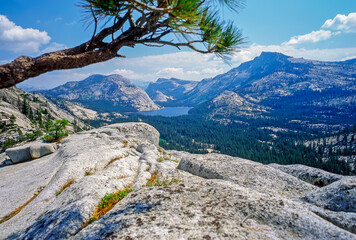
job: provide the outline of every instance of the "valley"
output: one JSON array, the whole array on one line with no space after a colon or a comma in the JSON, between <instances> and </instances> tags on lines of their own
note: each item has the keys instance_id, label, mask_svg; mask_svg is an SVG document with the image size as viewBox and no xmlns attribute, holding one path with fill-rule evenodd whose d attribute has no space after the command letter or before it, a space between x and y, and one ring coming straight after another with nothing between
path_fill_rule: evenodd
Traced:
<instances>
[{"instance_id":1,"label":"valley","mask_svg":"<svg viewBox=\"0 0 356 240\"><path fill-rule=\"evenodd\" d=\"M159 79L154 83L150 83L145 91L136 87L128 80L119 75L102 76L94 75L82 81L68 83L50 90L41 90L40 93L44 95L52 102L72 115L89 125L97 127L115 123L132 122L145 122L153 126L161 133L160 144L164 148L174 150L184 150L193 153L215 152L244 158L263 163L302 164L341 174L356 174L356 144L355 140L356 108L356 65L354 60L339 62L324 62L294 58L278 53L269 53L265 52L253 60L246 62L224 74L197 82L173 78L169 79ZM341 138L345 133L349 134L347 138Z\"/></svg>"}]
</instances>

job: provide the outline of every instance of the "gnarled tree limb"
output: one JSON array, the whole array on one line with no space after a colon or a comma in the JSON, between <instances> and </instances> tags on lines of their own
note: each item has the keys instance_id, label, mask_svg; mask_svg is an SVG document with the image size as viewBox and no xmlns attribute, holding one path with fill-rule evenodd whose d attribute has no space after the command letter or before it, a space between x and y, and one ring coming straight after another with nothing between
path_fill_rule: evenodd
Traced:
<instances>
[{"instance_id":1,"label":"gnarled tree limb","mask_svg":"<svg viewBox=\"0 0 356 240\"><path fill-rule=\"evenodd\" d=\"M89 13L95 24L94 33L90 40L75 47L45 54L35 58L22 56L9 63L0 66L0 88L10 87L27 79L38 76L44 73L56 70L79 68L92 64L103 62L118 57L125 57L117 52L123 47L133 47L137 44L143 44L149 46L159 46L170 45L178 48L185 47L201 53L215 53L220 55L232 52L233 47L242 41L241 35L231 24L225 25L215 17L216 12L213 6L208 6L206 0L186 1L177 1L155 0L146 1L136 0L117 0L113 1L91 0L82 0L84 9ZM99 20L107 19L107 23L114 19L113 24L97 33ZM176 41L167 40L168 34L174 34L183 36ZM240 2L242 0L223 0L229 5ZM200 49L203 45L207 50Z\"/></svg>"}]
</instances>

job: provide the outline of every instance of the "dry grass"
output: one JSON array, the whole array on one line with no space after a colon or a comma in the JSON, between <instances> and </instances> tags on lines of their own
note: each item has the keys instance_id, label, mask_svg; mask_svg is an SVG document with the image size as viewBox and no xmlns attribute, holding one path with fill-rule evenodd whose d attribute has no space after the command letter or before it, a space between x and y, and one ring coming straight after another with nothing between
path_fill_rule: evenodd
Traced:
<instances>
[{"instance_id":1,"label":"dry grass","mask_svg":"<svg viewBox=\"0 0 356 240\"><path fill-rule=\"evenodd\" d=\"M91 218L88 219L81 228L82 229L89 225L91 223L98 219L104 215L112 209L115 205L132 191L129 187L126 187L125 189L117 191L117 192L109 194L106 194L101 200L101 201L98 206L95 210Z\"/></svg>"},{"instance_id":2,"label":"dry grass","mask_svg":"<svg viewBox=\"0 0 356 240\"><path fill-rule=\"evenodd\" d=\"M163 180L159 180L157 170L151 174L151 177L147 179L146 187L159 186L167 187L173 185L173 184L177 184L179 183L179 179L177 178L173 178L169 180L168 177L164 178ZM161 173L161 178L163 178L162 174Z\"/></svg>"},{"instance_id":3,"label":"dry grass","mask_svg":"<svg viewBox=\"0 0 356 240\"><path fill-rule=\"evenodd\" d=\"M69 179L66 184L62 186L60 190L56 192L56 196L60 195L62 192L72 185L75 181L74 179Z\"/></svg>"},{"instance_id":4,"label":"dry grass","mask_svg":"<svg viewBox=\"0 0 356 240\"><path fill-rule=\"evenodd\" d=\"M44 188L45 187L40 187L38 191L34 193L34 196L29 199L26 203L21 206L17 208L9 214L4 217L1 219L0 220L0 224L1 224L7 221L16 215L22 210L31 202L35 199Z\"/></svg>"},{"instance_id":5,"label":"dry grass","mask_svg":"<svg viewBox=\"0 0 356 240\"><path fill-rule=\"evenodd\" d=\"M150 185L153 186L158 180L158 172L156 169L151 175L151 177L147 179L147 181L146 186Z\"/></svg>"},{"instance_id":6,"label":"dry grass","mask_svg":"<svg viewBox=\"0 0 356 240\"><path fill-rule=\"evenodd\" d=\"M62 141L63 141L65 137L61 137L57 139L56 142L58 143L62 143Z\"/></svg>"},{"instance_id":7,"label":"dry grass","mask_svg":"<svg viewBox=\"0 0 356 240\"><path fill-rule=\"evenodd\" d=\"M126 148L128 144L128 141L126 140L123 141L123 146L121 147Z\"/></svg>"},{"instance_id":8,"label":"dry grass","mask_svg":"<svg viewBox=\"0 0 356 240\"><path fill-rule=\"evenodd\" d=\"M122 158L122 156L118 156L118 157L112 159L108 162L104 168L106 168L111 164L116 161Z\"/></svg>"}]
</instances>

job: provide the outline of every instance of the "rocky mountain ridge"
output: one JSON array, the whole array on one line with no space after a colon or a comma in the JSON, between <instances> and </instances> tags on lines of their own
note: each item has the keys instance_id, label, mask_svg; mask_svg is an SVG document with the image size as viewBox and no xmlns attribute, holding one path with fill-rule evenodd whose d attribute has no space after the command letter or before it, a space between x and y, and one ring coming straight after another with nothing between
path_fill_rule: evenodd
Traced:
<instances>
[{"instance_id":1,"label":"rocky mountain ridge","mask_svg":"<svg viewBox=\"0 0 356 240\"><path fill-rule=\"evenodd\" d=\"M238 67L210 79L205 79L197 83L196 86L189 91L185 91L179 98L170 99L170 104L177 106L199 106L201 103L204 107L211 106L205 109L208 113L213 116L215 111L219 112L219 105L212 109L211 104L207 103L225 91L229 91L234 92L246 100L250 104L258 105L258 108L268 108L276 115L280 115L281 113L305 115L316 118L324 118L328 115L340 119L347 119L351 122L356 119L356 83L356 67L355 60L351 60L340 62L328 62L309 60L301 58L295 58L278 53L268 52L263 52L260 56L250 61L243 63ZM235 109L231 108L226 111L225 116L230 116ZM155 92L161 92L160 84L156 84ZM239 116L239 110L235 115ZM174 91L173 87L170 91ZM234 105L232 101L230 105Z\"/></svg>"},{"instance_id":2,"label":"rocky mountain ridge","mask_svg":"<svg viewBox=\"0 0 356 240\"><path fill-rule=\"evenodd\" d=\"M356 239L355 225L356 215L356 177L345 177L300 165L297 173L294 166L269 166L243 159L219 154L200 155L174 151L167 151L158 147L159 135L157 130L145 123L126 123L112 125L72 135L64 140L55 153L32 161L0 168L1 201L0 212L0 239L106 239L110 238L127 239L260 239ZM108 199L109 194L120 194L125 189L131 189L129 193L99 218L95 218L95 213L102 203L102 199ZM323 182L321 187L310 184Z\"/></svg>"},{"instance_id":3,"label":"rocky mountain ridge","mask_svg":"<svg viewBox=\"0 0 356 240\"><path fill-rule=\"evenodd\" d=\"M68 82L65 84L50 90L39 91L44 95L66 100L72 102L80 103L85 107L98 112L124 112L145 111L156 110L161 108L151 100L144 90L141 89L132 84L129 80L120 75L114 74L109 76L97 75L93 75L81 81Z\"/></svg>"},{"instance_id":4,"label":"rocky mountain ridge","mask_svg":"<svg viewBox=\"0 0 356 240\"><path fill-rule=\"evenodd\" d=\"M150 83L146 90L147 93L154 101L163 106L174 106L174 102L181 99L185 97L185 94L193 89L199 82L193 81L184 80L173 78L167 79L159 78L156 82Z\"/></svg>"}]
</instances>

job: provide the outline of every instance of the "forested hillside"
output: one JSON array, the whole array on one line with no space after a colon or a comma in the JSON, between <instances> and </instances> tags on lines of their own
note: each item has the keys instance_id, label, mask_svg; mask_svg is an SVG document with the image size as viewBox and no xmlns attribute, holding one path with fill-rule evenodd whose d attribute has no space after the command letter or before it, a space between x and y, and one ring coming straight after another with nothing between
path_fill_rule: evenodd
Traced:
<instances>
[{"instance_id":1,"label":"forested hillside","mask_svg":"<svg viewBox=\"0 0 356 240\"><path fill-rule=\"evenodd\" d=\"M330 154L326 154L327 149L329 149L331 143L323 142L312 144L305 144L314 139L323 139L334 135L321 133L320 129L306 128L301 131L299 124L289 124L289 129L275 128L271 128L272 124L269 120L251 119L247 121L233 121L226 123L219 124L215 121L207 120L198 115L189 115L171 118L167 117L155 116L129 115L128 118L118 118L113 120L113 122L120 122L143 121L155 127L160 133L160 145L165 148L196 153L201 153L216 152L249 159L266 164L270 163L289 164L302 164L323 169L331 172L345 174L356 174L355 165L355 161L344 161L343 156L352 156L356 155L356 147L355 138L350 137L344 148L340 151L335 148ZM354 128L342 130L339 134L347 131L351 134L356 134L356 125ZM92 121L93 126L99 126L105 122L102 121Z\"/></svg>"}]
</instances>

